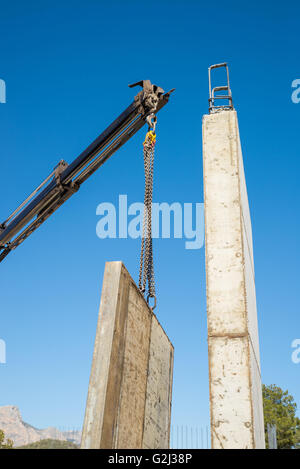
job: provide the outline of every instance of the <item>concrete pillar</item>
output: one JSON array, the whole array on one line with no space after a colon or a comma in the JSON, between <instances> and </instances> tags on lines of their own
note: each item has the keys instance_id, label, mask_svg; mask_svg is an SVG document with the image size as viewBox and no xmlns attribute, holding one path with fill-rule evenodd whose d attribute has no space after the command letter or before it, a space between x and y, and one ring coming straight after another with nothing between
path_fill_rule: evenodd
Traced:
<instances>
[{"instance_id":1,"label":"concrete pillar","mask_svg":"<svg viewBox=\"0 0 300 469\"><path fill-rule=\"evenodd\" d=\"M147 304L124 266L121 262L107 262L105 269L97 330L82 437L81 447L91 449L110 448L169 448L173 369L173 347L157 319Z\"/></svg>"},{"instance_id":2,"label":"concrete pillar","mask_svg":"<svg viewBox=\"0 0 300 469\"><path fill-rule=\"evenodd\" d=\"M203 116L203 144L206 256L208 337L210 388L211 428L212 448L265 448L259 348L251 224L239 134L237 115L234 110L226 110Z\"/></svg>"}]
</instances>

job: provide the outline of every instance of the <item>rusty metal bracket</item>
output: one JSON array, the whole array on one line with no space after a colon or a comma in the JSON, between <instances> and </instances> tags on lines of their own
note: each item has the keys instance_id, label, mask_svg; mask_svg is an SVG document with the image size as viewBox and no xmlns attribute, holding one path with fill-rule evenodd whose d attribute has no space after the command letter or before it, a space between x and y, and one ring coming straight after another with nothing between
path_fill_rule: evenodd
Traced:
<instances>
[{"instance_id":1,"label":"rusty metal bracket","mask_svg":"<svg viewBox=\"0 0 300 469\"><path fill-rule=\"evenodd\" d=\"M64 190L64 187L61 181L61 175L68 165L64 160L60 160L58 164L55 166L54 171L54 177L56 181L57 186L61 192Z\"/></svg>"},{"instance_id":2,"label":"rusty metal bracket","mask_svg":"<svg viewBox=\"0 0 300 469\"><path fill-rule=\"evenodd\" d=\"M144 89L135 96L135 100L139 106L139 111L141 115L146 116L150 114L155 113L158 109L158 105L163 95L165 99L168 99L170 95L175 89L170 90L167 94L162 88L154 84L152 84L150 80L143 80L129 85L127 85L131 88L138 86L140 86Z\"/></svg>"},{"instance_id":3,"label":"rusty metal bracket","mask_svg":"<svg viewBox=\"0 0 300 469\"><path fill-rule=\"evenodd\" d=\"M77 192L80 186L79 184L73 181L71 181L71 183L64 184L61 180L61 176L64 171L68 166L68 163L63 160L60 160L56 167L54 169L54 176L56 183L57 187L59 190L59 192L67 191L71 191L73 193Z\"/></svg>"},{"instance_id":4,"label":"rusty metal bracket","mask_svg":"<svg viewBox=\"0 0 300 469\"><path fill-rule=\"evenodd\" d=\"M230 87L228 63L221 63L213 65L208 68L209 86L209 113L212 113L224 110L234 110L233 104L232 95ZM212 70L223 67L226 68L227 81L227 85L219 86L212 88L212 84L211 75ZM215 100L221 100L228 100L228 104L218 105L215 104ZM227 91L227 94L224 95L220 94L216 94L221 91Z\"/></svg>"}]
</instances>

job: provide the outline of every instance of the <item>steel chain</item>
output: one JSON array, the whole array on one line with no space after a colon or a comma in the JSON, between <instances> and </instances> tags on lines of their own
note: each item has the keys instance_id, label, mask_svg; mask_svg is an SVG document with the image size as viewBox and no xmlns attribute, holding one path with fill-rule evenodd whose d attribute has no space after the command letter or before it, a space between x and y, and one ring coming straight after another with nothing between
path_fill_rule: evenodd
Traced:
<instances>
[{"instance_id":1,"label":"steel chain","mask_svg":"<svg viewBox=\"0 0 300 469\"><path fill-rule=\"evenodd\" d=\"M154 301L153 310L156 305L155 280L154 275L153 255L152 234L152 208L153 186L154 154L156 136L155 131L155 125L152 131L150 126L145 140L143 152L144 156L145 183L144 204L143 229L142 234L139 279L139 289L146 297L148 304L151 297ZM146 285L148 282L148 288L146 292Z\"/></svg>"}]
</instances>

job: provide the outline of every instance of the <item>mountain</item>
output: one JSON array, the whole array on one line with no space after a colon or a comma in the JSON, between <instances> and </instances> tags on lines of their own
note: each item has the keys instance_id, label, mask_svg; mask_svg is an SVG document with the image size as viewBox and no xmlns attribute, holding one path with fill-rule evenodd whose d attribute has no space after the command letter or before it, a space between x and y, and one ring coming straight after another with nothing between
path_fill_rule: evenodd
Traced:
<instances>
[{"instance_id":1,"label":"mountain","mask_svg":"<svg viewBox=\"0 0 300 469\"><path fill-rule=\"evenodd\" d=\"M0 409L0 429L4 431L6 437L14 441L14 447L27 445L42 440L52 440L69 441L79 446L82 432L76 431L61 432L56 427L49 427L45 429L38 429L23 421L19 408L16 406L2 406Z\"/></svg>"}]
</instances>

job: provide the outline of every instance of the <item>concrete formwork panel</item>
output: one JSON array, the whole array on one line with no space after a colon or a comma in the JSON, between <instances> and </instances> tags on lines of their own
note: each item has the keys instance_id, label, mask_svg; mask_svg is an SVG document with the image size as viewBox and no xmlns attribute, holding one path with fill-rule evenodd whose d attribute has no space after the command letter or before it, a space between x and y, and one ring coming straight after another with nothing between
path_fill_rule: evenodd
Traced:
<instances>
[{"instance_id":1,"label":"concrete formwork panel","mask_svg":"<svg viewBox=\"0 0 300 469\"><path fill-rule=\"evenodd\" d=\"M223 111L203 116L203 150L206 248L207 304L211 415L212 448L265 448L257 318L251 223L236 111Z\"/></svg>"},{"instance_id":2,"label":"concrete formwork panel","mask_svg":"<svg viewBox=\"0 0 300 469\"><path fill-rule=\"evenodd\" d=\"M169 448L171 408L173 361L173 347L154 314L147 304L127 271L121 262L106 263L90 381L83 430L81 448Z\"/></svg>"},{"instance_id":3,"label":"concrete formwork panel","mask_svg":"<svg viewBox=\"0 0 300 469\"><path fill-rule=\"evenodd\" d=\"M150 347L146 402L145 411L144 429L143 448L166 448L169 442L172 388L173 376L173 348L163 330L156 317L153 314L152 319Z\"/></svg>"}]
</instances>

